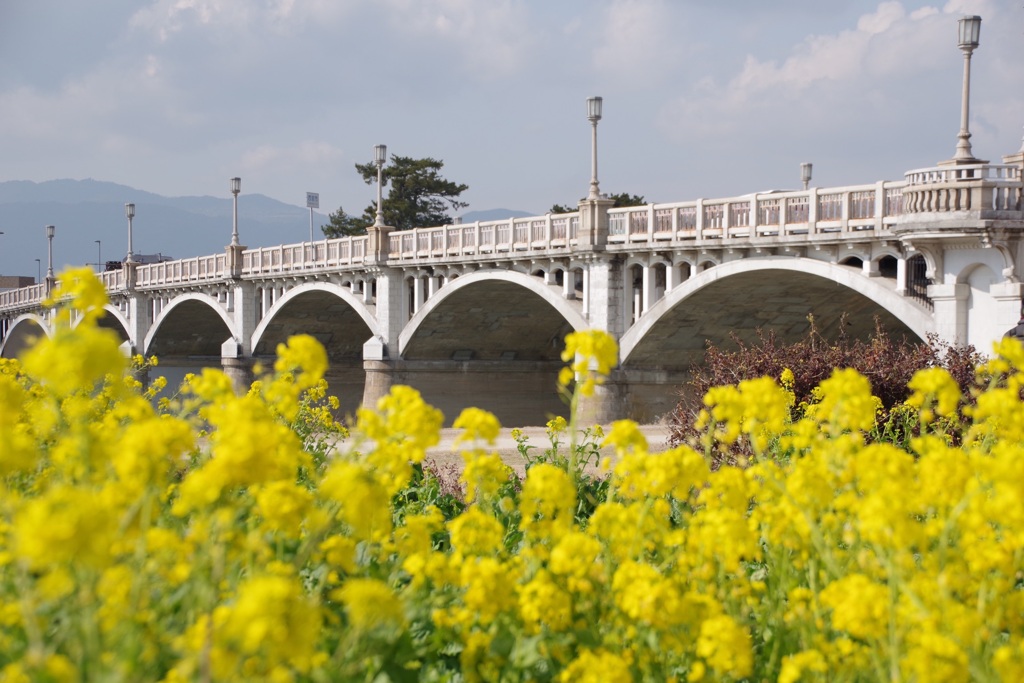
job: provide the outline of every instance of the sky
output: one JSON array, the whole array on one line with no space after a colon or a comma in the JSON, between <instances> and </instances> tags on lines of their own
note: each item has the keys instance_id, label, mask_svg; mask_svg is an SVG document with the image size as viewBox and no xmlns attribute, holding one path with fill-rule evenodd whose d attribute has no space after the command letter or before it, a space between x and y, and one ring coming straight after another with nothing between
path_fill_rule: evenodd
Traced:
<instances>
[{"instance_id":1,"label":"sky","mask_svg":"<svg viewBox=\"0 0 1024 683\"><path fill-rule=\"evenodd\" d=\"M554 204L574 204L587 194L591 171L591 129L585 103L588 96L602 95L605 108L597 129L600 191L638 194L655 203L800 187L800 162L813 162L813 186L828 187L900 179L907 170L931 166L954 155L960 123L963 56L956 44L957 19L965 13L983 16L980 45L972 57L970 125L975 156L995 162L1021 148L1024 128L1024 3L1020 0L771 0L98 0L1 0L0 5L0 180L97 179L169 196L206 195L230 198L229 177L242 177L242 195L256 192L303 207L307 190L320 193L320 210L360 213L377 195L353 168L372 159L374 144L386 144L390 154L443 160L443 176L467 185L468 211L502 208L541 214Z\"/></svg>"}]
</instances>

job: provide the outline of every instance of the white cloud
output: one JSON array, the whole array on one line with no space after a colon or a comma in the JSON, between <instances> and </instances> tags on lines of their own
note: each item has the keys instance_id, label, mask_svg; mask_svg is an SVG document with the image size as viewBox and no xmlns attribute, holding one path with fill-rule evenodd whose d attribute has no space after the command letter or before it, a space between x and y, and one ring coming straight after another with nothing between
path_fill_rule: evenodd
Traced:
<instances>
[{"instance_id":1,"label":"white cloud","mask_svg":"<svg viewBox=\"0 0 1024 683\"><path fill-rule=\"evenodd\" d=\"M855 28L830 34L808 36L790 50L790 55L780 62L748 55L739 71L723 84L719 80L704 79L696 88L667 106L661 117L664 127L678 130L683 121L689 135L695 128L699 132L721 134L736 126L750 126L750 119L741 113L751 107L759 109L793 105L806 97L807 103L800 111L809 117L815 110L833 119L840 118L853 105L867 103L884 82L912 78L917 73L933 72L940 67L944 48L949 54L950 17L933 7L921 7L908 15L901 2L887 1L879 4L875 11L860 16Z\"/></svg>"},{"instance_id":2,"label":"white cloud","mask_svg":"<svg viewBox=\"0 0 1024 683\"><path fill-rule=\"evenodd\" d=\"M366 0L269 0L259 6L250 0L158 0L131 16L130 26L154 34L162 43L170 40L174 35L195 27L200 27L225 32L249 31L253 28L286 34L298 27L312 23L331 24L343 18L355 7L366 4Z\"/></svg>"},{"instance_id":3,"label":"white cloud","mask_svg":"<svg viewBox=\"0 0 1024 683\"><path fill-rule=\"evenodd\" d=\"M269 144L261 145L244 153L241 158L241 165L247 172L271 169L278 173L302 169L315 165L329 165L339 162L344 156L340 149L324 141L305 140L292 147L283 147Z\"/></svg>"},{"instance_id":4,"label":"white cloud","mask_svg":"<svg viewBox=\"0 0 1024 683\"><path fill-rule=\"evenodd\" d=\"M598 72L610 74L622 82L644 85L656 84L666 71L678 62L682 53L681 42L678 37L671 29L674 23L670 9L663 0L616 0L606 9L603 19L600 38L593 52L594 65Z\"/></svg>"},{"instance_id":5,"label":"white cloud","mask_svg":"<svg viewBox=\"0 0 1024 683\"><path fill-rule=\"evenodd\" d=\"M871 35L883 33L889 29L892 25L904 17L905 13L901 3L895 0L880 3L875 13L863 15L857 22L857 31Z\"/></svg>"},{"instance_id":6,"label":"white cloud","mask_svg":"<svg viewBox=\"0 0 1024 683\"><path fill-rule=\"evenodd\" d=\"M516 73L528 63L539 32L531 23L529 14L523 2L514 0L491 0L484 2L473 0L386 0L394 27L401 32L429 40L433 48L453 51L460 55L462 69L482 80L490 80Z\"/></svg>"}]
</instances>

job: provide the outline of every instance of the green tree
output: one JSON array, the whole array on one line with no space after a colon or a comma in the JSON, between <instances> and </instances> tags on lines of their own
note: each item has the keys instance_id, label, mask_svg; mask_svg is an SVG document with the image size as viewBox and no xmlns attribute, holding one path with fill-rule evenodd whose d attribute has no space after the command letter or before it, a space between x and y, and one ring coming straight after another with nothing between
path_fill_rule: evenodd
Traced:
<instances>
[{"instance_id":1,"label":"green tree","mask_svg":"<svg viewBox=\"0 0 1024 683\"><path fill-rule=\"evenodd\" d=\"M400 231L418 227L434 227L453 222L449 212L469 206L458 197L468 189L468 185L455 183L442 177L440 172L444 165L443 161L427 157L421 159L392 155L390 164L383 168L382 177L383 186L391 186L382 201L383 223ZM331 222L323 227L324 234L330 237L365 234L367 228L375 222L377 204L373 202L366 207L361 217L349 215L341 208L330 216ZM367 184L374 184L377 180L377 168L374 162L354 165Z\"/></svg>"},{"instance_id":2,"label":"green tree","mask_svg":"<svg viewBox=\"0 0 1024 683\"><path fill-rule=\"evenodd\" d=\"M614 201L613 208L636 206L642 206L647 204L645 197L638 195L633 195L626 193L608 194L608 198ZM554 204L548 212L554 214L571 213L577 211L579 207L571 207L566 205Z\"/></svg>"},{"instance_id":3,"label":"green tree","mask_svg":"<svg viewBox=\"0 0 1024 683\"><path fill-rule=\"evenodd\" d=\"M368 221L365 217L359 217L350 215L345 212L341 206L339 209L329 215L330 223L322 226L324 235L331 238L338 237L364 235L368 226L373 224L373 216Z\"/></svg>"}]
</instances>

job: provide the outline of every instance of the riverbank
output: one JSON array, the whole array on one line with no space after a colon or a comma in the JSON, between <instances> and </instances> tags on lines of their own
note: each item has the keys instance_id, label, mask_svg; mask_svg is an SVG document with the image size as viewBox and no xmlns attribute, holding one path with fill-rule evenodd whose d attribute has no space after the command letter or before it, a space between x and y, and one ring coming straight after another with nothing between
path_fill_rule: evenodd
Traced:
<instances>
[{"instance_id":1,"label":"riverbank","mask_svg":"<svg viewBox=\"0 0 1024 683\"><path fill-rule=\"evenodd\" d=\"M463 461L460 451L462 444L456 445L455 440L464 430L447 428L441 430L441 442L427 451L427 461L432 463L439 469L454 466L461 469ZM505 463L521 474L525 471L526 461L520 453L511 428L503 428L493 447ZM668 424L641 425L640 428L646 439L651 452L659 452L667 449L670 432ZM527 443L541 452L551 445L545 427L529 427L519 429L527 438ZM602 450L602 456L614 457L614 449L609 447ZM605 426L606 432L609 427Z\"/></svg>"}]
</instances>

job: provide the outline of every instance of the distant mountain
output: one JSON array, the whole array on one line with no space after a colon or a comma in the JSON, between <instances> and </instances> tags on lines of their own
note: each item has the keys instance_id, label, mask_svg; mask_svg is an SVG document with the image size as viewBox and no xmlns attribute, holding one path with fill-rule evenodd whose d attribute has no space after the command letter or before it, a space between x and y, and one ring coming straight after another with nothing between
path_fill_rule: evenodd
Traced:
<instances>
[{"instance_id":1,"label":"distant mountain","mask_svg":"<svg viewBox=\"0 0 1024 683\"><path fill-rule=\"evenodd\" d=\"M127 251L127 222L123 205L130 201L137 206L133 224L133 251L137 254L160 254L178 259L223 252L232 237L232 198L204 196L167 197L106 181L61 179L43 182L15 181L0 182L0 275L45 276L48 256L45 225L54 225L53 256L54 269L58 272L67 265L90 265L124 258ZM240 242L251 249L309 240L309 211L306 207L290 205L259 194L243 194L238 198ZM521 211L494 209L466 213L461 217L464 223L538 215ZM321 226L330 222L328 216L314 212L314 237L322 238Z\"/></svg>"},{"instance_id":2,"label":"distant mountain","mask_svg":"<svg viewBox=\"0 0 1024 683\"><path fill-rule=\"evenodd\" d=\"M114 183L90 180L19 181L0 182L0 274L34 276L45 273L47 261L47 242L44 229L49 223L56 227L53 245L55 271L67 265L95 264L100 260L121 260L127 253L127 220L123 209L126 202L136 203L136 214L133 223L133 251L138 254L164 254L178 259L222 252L231 239L233 199L206 196L166 197ZM309 240L309 208L290 205L259 194L247 194L239 197L239 231L241 242L250 248ZM314 212L314 235L321 238L320 226L329 222L328 216Z\"/></svg>"}]
</instances>

